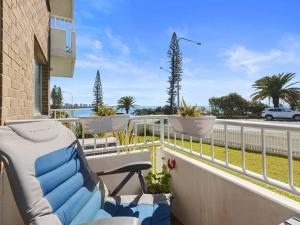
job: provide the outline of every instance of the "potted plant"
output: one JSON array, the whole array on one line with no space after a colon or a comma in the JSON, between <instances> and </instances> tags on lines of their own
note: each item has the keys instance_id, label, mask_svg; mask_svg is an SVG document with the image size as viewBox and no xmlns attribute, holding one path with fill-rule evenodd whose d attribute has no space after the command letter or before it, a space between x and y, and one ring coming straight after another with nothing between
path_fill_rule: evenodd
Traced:
<instances>
[{"instance_id":1,"label":"potted plant","mask_svg":"<svg viewBox=\"0 0 300 225\"><path fill-rule=\"evenodd\" d=\"M181 107L179 109L179 114L177 115L173 115L169 116L169 121L175 132L184 134L197 137L203 138L207 137L211 134L216 117L215 116L211 116L203 115L199 107L197 106L191 106L189 105L182 99Z\"/></svg>"},{"instance_id":2,"label":"potted plant","mask_svg":"<svg viewBox=\"0 0 300 225\"><path fill-rule=\"evenodd\" d=\"M102 106L100 107L99 107L95 115L96 116L86 117L80 117L80 121L84 129L85 134L110 133L113 132L123 131L127 129L127 127L129 120L129 115L116 115L116 114L115 110L111 107L106 106Z\"/></svg>"},{"instance_id":3,"label":"potted plant","mask_svg":"<svg viewBox=\"0 0 300 225\"><path fill-rule=\"evenodd\" d=\"M154 194L160 194L164 193L165 194L170 193L172 192L171 183L171 177L172 179L171 171L175 169L176 167L176 163L175 159L171 160L172 159L168 159L167 164L165 162L165 158L162 158L163 162L161 172L149 172L147 176L145 178L147 184L148 190L149 193Z\"/></svg>"}]
</instances>

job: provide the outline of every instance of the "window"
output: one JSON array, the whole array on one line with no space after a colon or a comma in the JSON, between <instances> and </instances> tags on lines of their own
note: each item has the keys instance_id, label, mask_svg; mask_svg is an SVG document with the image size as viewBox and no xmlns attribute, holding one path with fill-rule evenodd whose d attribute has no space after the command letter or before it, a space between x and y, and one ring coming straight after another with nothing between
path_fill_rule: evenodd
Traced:
<instances>
[{"instance_id":1,"label":"window","mask_svg":"<svg viewBox=\"0 0 300 225\"><path fill-rule=\"evenodd\" d=\"M281 112L283 110L280 108L272 108L274 109L270 109L267 111L276 112Z\"/></svg>"},{"instance_id":2,"label":"window","mask_svg":"<svg viewBox=\"0 0 300 225\"><path fill-rule=\"evenodd\" d=\"M41 96L42 92L41 83L41 66L35 59L34 80L34 115L42 114L41 113Z\"/></svg>"}]
</instances>

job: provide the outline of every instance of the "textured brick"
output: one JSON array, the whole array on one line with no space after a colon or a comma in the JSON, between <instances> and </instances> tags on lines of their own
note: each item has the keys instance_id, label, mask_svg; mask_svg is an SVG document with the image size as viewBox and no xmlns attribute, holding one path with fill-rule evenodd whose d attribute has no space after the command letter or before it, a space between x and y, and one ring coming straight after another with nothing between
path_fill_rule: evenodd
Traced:
<instances>
[{"instance_id":1,"label":"textured brick","mask_svg":"<svg viewBox=\"0 0 300 225\"><path fill-rule=\"evenodd\" d=\"M49 20L50 14L47 8L46 0L0 0L0 19L2 19L0 37L0 121L2 125L5 120L14 119L31 119L33 116L33 110L34 98L33 94L34 70L33 60L35 56L35 41L39 43L36 46L40 46L40 50L46 60L45 64L42 68L42 105L41 110L43 114L48 114L49 110L49 59L48 61Z\"/></svg>"}]
</instances>

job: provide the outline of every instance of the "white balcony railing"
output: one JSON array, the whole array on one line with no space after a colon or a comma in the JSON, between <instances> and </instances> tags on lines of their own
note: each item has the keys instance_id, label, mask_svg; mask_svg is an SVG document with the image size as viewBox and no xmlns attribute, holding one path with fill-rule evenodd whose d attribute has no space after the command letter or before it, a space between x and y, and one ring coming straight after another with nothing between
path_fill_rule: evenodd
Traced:
<instances>
[{"instance_id":1,"label":"white balcony railing","mask_svg":"<svg viewBox=\"0 0 300 225\"><path fill-rule=\"evenodd\" d=\"M176 150L213 163L233 171L275 187L300 196L300 189L294 184L295 170L294 163L299 159L300 151L300 126L262 122L252 122L237 120L217 120L211 137L204 139L187 136L173 132L172 128L168 122L168 116L163 115L161 116L132 116L130 119L130 125L125 143L116 142L115 146L111 146L107 137L102 138L102 144L98 145L97 138L95 137L93 148L87 148L84 150L86 154L102 154L110 152L118 152L129 149L142 149L149 148L154 150L157 147L164 147ZM281 167L287 166L286 172L283 176L288 179L280 179L271 173L274 168L269 168L268 159L269 155L274 155L281 159L285 162ZM67 125L75 132L80 124L79 118L67 118L65 119L55 119ZM230 151L234 151L240 153L240 162L232 162L230 155ZM255 163L260 165L260 171L253 171L247 164ZM256 154L258 157L254 160L261 160L261 162L251 162L252 159L247 159L247 154ZM85 137L80 137L84 147L87 142ZM220 150L223 154L220 158ZM211 149L208 154L207 148ZM218 152L218 157L214 154Z\"/></svg>"}]
</instances>

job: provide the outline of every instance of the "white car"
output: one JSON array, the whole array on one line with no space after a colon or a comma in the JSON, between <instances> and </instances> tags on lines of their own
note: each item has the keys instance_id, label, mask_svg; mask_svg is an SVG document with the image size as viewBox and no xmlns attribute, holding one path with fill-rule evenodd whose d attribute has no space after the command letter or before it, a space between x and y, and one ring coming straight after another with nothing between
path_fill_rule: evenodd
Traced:
<instances>
[{"instance_id":1,"label":"white car","mask_svg":"<svg viewBox=\"0 0 300 225\"><path fill-rule=\"evenodd\" d=\"M280 108L268 108L263 111L262 112L262 118L263 116L266 120L281 119L293 119L299 121L300 121L300 112L296 111L288 110L290 109Z\"/></svg>"}]
</instances>

